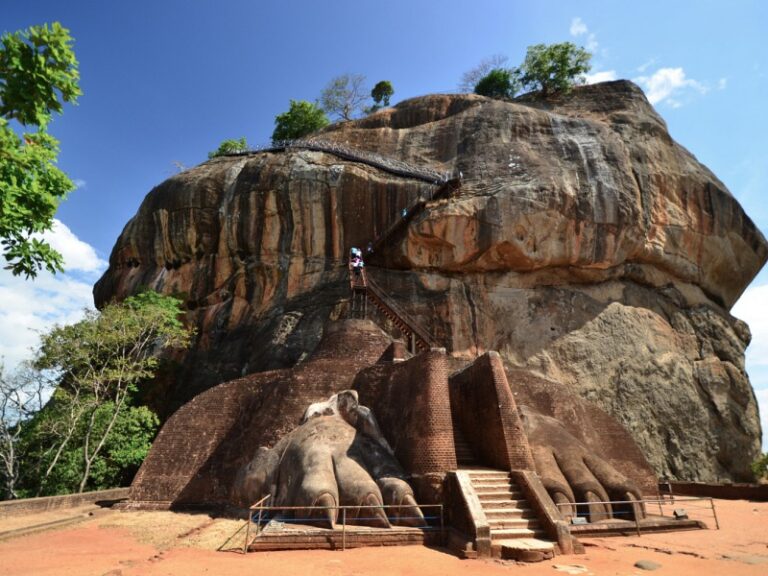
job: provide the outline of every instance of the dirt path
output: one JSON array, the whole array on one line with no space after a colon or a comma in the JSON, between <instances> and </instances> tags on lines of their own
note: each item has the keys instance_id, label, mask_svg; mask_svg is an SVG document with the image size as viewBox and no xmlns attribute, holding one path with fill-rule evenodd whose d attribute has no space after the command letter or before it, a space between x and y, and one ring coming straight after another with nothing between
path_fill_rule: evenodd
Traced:
<instances>
[{"instance_id":1,"label":"dirt path","mask_svg":"<svg viewBox=\"0 0 768 576\"><path fill-rule=\"evenodd\" d=\"M716 501L722 529L627 537L583 539L587 551L585 555L557 557L553 562L522 565L492 561L464 561L442 551L416 546L335 551L263 552L246 555L215 551L241 526L239 522L196 515L161 512L109 513L74 526L0 542L0 573L4 576L30 575L41 576L128 576L193 575L240 576L257 571L274 576L294 576L311 572L315 576L374 576L395 574L419 576L449 576L468 573L480 576L518 573L529 576L568 574L601 575L638 575L648 573L634 566L637 561L643 560L660 565L652 574L683 576L733 575L740 576L768 574L768 504L739 501Z\"/></svg>"}]
</instances>

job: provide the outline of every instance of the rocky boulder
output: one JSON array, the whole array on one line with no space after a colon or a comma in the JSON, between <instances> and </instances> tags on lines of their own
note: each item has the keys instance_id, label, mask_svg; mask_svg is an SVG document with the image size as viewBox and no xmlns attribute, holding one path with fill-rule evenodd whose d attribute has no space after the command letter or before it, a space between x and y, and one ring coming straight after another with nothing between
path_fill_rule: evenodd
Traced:
<instances>
[{"instance_id":1,"label":"rocky boulder","mask_svg":"<svg viewBox=\"0 0 768 576\"><path fill-rule=\"evenodd\" d=\"M243 374L291 366L303 360L319 342L326 321L345 315L349 288L344 260L349 248L380 239L368 272L387 293L457 360L470 359L492 348L500 352L511 374L518 369L554 381L616 417L631 432L658 473L689 480L743 479L759 451L760 429L756 403L743 366L750 330L727 312L768 258L768 243L718 178L671 138L664 123L635 84L621 81L579 88L569 95L543 101L531 97L508 102L471 95L434 95L410 100L360 120L330 126L319 138L463 177L453 197L431 200L437 187L421 179L323 151L285 150L214 159L170 179L151 191L112 249L109 268L94 289L96 304L126 297L145 285L185 297L189 322L198 328L197 342L153 391L150 399L164 414L210 386ZM427 206L394 233L384 235L420 198Z\"/></svg>"}]
</instances>

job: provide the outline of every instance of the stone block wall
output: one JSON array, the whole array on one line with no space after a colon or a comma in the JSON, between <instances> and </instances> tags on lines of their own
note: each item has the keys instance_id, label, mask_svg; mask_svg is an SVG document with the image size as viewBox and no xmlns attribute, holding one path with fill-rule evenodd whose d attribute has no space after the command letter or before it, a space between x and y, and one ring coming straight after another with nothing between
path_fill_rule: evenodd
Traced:
<instances>
[{"instance_id":1,"label":"stone block wall","mask_svg":"<svg viewBox=\"0 0 768 576\"><path fill-rule=\"evenodd\" d=\"M483 355L464 370L451 376L449 383L453 418L482 465L505 470L535 470L532 455L518 412L517 406L508 384L502 361L498 353L492 351Z\"/></svg>"}]
</instances>

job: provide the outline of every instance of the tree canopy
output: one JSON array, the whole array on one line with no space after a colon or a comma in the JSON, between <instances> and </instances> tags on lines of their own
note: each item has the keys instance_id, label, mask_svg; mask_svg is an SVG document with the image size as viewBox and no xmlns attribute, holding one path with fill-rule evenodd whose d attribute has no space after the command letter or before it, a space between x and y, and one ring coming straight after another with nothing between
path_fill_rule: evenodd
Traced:
<instances>
[{"instance_id":1,"label":"tree canopy","mask_svg":"<svg viewBox=\"0 0 768 576\"><path fill-rule=\"evenodd\" d=\"M141 383L153 377L160 363L158 355L164 348L186 346L191 335L179 319L182 301L150 291L107 306L100 312L88 311L84 319L74 324L55 327L43 336L29 375L24 380L39 385L24 388L24 397L14 392L13 402L18 405L18 398L35 398L42 382L54 389L50 401L33 416L5 422L0 431L9 430L15 437L13 457L17 459L17 465L4 465L0 471L8 493L16 492L17 485L28 495L59 493L114 486L115 482L128 481L145 456L158 425L157 417L146 408L132 405ZM0 389L19 390L19 384ZM20 477L17 484L13 476L14 470Z\"/></svg>"},{"instance_id":2,"label":"tree canopy","mask_svg":"<svg viewBox=\"0 0 768 576\"><path fill-rule=\"evenodd\" d=\"M558 92L566 93L573 87L586 81L585 75L591 68L590 61L591 55L588 51L569 42L556 44L529 46L523 63L517 69L504 66L508 58L502 55L495 55L482 61L479 65L464 74L460 86L463 91L473 90L477 94L495 98L514 97L521 89L527 91L540 91L543 98Z\"/></svg>"},{"instance_id":3,"label":"tree canopy","mask_svg":"<svg viewBox=\"0 0 768 576\"><path fill-rule=\"evenodd\" d=\"M509 58L502 54L496 54L482 60L478 65L464 73L458 87L461 92L473 92L478 82L490 72L495 69L505 69Z\"/></svg>"},{"instance_id":4,"label":"tree canopy","mask_svg":"<svg viewBox=\"0 0 768 576\"><path fill-rule=\"evenodd\" d=\"M62 256L37 235L52 228L54 216L59 203L75 186L65 173L55 166L59 150L58 141L46 131L53 113L62 113L64 102L75 103L80 94L78 65L72 46L73 41L67 29L55 22L51 25L33 26L26 30L3 34L0 38L0 240L7 268L15 275L24 274L27 278L36 276L43 267L53 273L62 270Z\"/></svg>"},{"instance_id":5,"label":"tree canopy","mask_svg":"<svg viewBox=\"0 0 768 576\"><path fill-rule=\"evenodd\" d=\"M326 113L331 114L342 120L350 120L365 109L365 104L369 97L369 93L365 87L365 76L360 74L343 74L332 79L321 92L320 101L320 106Z\"/></svg>"},{"instance_id":6,"label":"tree canopy","mask_svg":"<svg viewBox=\"0 0 768 576\"><path fill-rule=\"evenodd\" d=\"M275 121L275 128L272 135L272 141L275 142L286 140L299 139L328 125L329 121L324 111L316 105L310 102L302 100L296 101L291 99L289 110L276 116Z\"/></svg>"},{"instance_id":7,"label":"tree canopy","mask_svg":"<svg viewBox=\"0 0 768 576\"><path fill-rule=\"evenodd\" d=\"M510 98L514 97L519 88L519 82L516 70L512 69L497 68L492 70L485 76L478 81L474 88L475 93L481 95L494 98Z\"/></svg>"},{"instance_id":8,"label":"tree canopy","mask_svg":"<svg viewBox=\"0 0 768 576\"><path fill-rule=\"evenodd\" d=\"M370 113L375 112L382 108L389 106L391 97L394 93L394 89L392 83L386 80L379 81L371 91L371 97L375 103L366 110Z\"/></svg>"},{"instance_id":9,"label":"tree canopy","mask_svg":"<svg viewBox=\"0 0 768 576\"><path fill-rule=\"evenodd\" d=\"M241 137L240 139L229 139L222 142L216 150L208 153L208 158L211 159L219 156L247 151L248 149L248 145L245 137Z\"/></svg>"},{"instance_id":10,"label":"tree canopy","mask_svg":"<svg viewBox=\"0 0 768 576\"><path fill-rule=\"evenodd\" d=\"M524 88L531 90L540 90L544 97L556 92L569 92L574 85L582 84L586 81L584 76L591 68L591 54L583 48L577 46L570 42L548 45L540 44L528 47L527 53L524 61L520 68L520 80Z\"/></svg>"}]
</instances>

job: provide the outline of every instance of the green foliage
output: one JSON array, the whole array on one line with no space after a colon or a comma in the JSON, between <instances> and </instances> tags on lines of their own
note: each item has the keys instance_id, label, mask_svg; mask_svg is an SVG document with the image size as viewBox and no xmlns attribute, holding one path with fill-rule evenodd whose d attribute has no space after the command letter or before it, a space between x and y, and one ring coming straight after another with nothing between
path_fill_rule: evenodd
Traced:
<instances>
[{"instance_id":1,"label":"green foliage","mask_svg":"<svg viewBox=\"0 0 768 576\"><path fill-rule=\"evenodd\" d=\"M584 76L591 68L590 62L591 54L583 48L578 47L570 42L548 45L540 44L528 47L527 53L524 61L520 68L520 79L524 88L531 90L540 90L544 97L557 92L569 92L573 86L584 82Z\"/></svg>"},{"instance_id":2,"label":"green foliage","mask_svg":"<svg viewBox=\"0 0 768 576\"><path fill-rule=\"evenodd\" d=\"M331 114L342 120L350 120L357 114L364 110L369 94L365 87L365 76L358 74L345 74L334 78L328 83L321 93L320 100L320 106L326 113Z\"/></svg>"},{"instance_id":3,"label":"green foliage","mask_svg":"<svg viewBox=\"0 0 768 576\"><path fill-rule=\"evenodd\" d=\"M248 145L245 137L236 140L232 139L224 140L219 146L217 150L208 153L208 158L211 159L219 156L244 152L248 150Z\"/></svg>"},{"instance_id":4,"label":"green foliage","mask_svg":"<svg viewBox=\"0 0 768 576\"><path fill-rule=\"evenodd\" d=\"M755 461L752 463L751 467L754 474L755 480L759 481L764 479L768 481L768 453L765 453Z\"/></svg>"},{"instance_id":5,"label":"green foliage","mask_svg":"<svg viewBox=\"0 0 768 576\"><path fill-rule=\"evenodd\" d=\"M84 319L72 325L55 327L43 337L34 363L40 378L51 378L56 388L51 400L36 416L24 437L23 487L32 493L50 494L102 487L125 481L131 476L145 454L157 426L157 419L146 409L131 406L141 383L154 376L159 366L158 354L166 347L187 346L190 336L180 320L181 300L151 292L144 292L121 303L110 304L100 312L88 311Z\"/></svg>"},{"instance_id":6,"label":"green foliage","mask_svg":"<svg viewBox=\"0 0 768 576\"><path fill-rule=\"evenodd\" d=\"M22 470L21 483L23 487L20 493L24 496L67 494L77 491L84 472L83 444L86 420L80 422L70 442L66 445L50 475L46 478L44 486L39 486L39 479L51 462L55 453L50 447L56 445L58 438L55 427L56 420L61 418L61 406L50 403L37 417L23 439L25 454ZM146 456L159 426L159 418L146 407L129 406L120 412L99 456L93 462L86 489L95 490L128 485ZM96 409L97 416L94 431L96 435L104 434L115 405L108 402Z\"/></svg>"},{"instance_id":7,"label":"green foliage","mask_svg":"<svg viewBox=\"0 0 768 576\"><path fill-rule=\"evenodd\" d=\"M367 109L367 112L372 113L390 105L390 98L394 93L394 89L392 83L386 80L379 81L371 91L371 96L374 102L372 106Z\"/></svg>"},{"instance_id":8,"label":"green foliage","mask_svg":"<svg viewBox=\"0 0 768 576\"><path fill-rule=\"evenodd\" d=\"M458 88L461 93L473 92L478 82L492 70L505 68L508 61L508 57L502 54L495 54L482 60L478 65L464 73Z\"/></svg>"},{"instance_id":9,"label":"green foliage","mask_svg":"<svg viewBox=\"0 0 768 576\"><path fill-rule=\"evenodd\" d=\"M32 236L51 229L58 204L74 187L73 183L55 164L59 152L58 141L45 131L53 113L62 113L64 102L75 103L80 94L78 64L71 46L72 42L69 31L57 23L1 35L0 41L0 237L7 266L14 274L33 278L43 268L53 272L63 269L61 256L47 243ZM35 127L36 131L26 132L20 137L11 125L13 121L24 127Z\"/></svg>"},{"instance_id":10,"label":"green foliage","mask_svg":"<svg viewBox=\"0 0 768 576\"><path fill-rule=\"evenodd\" d=\"M520 87L516 71L513 69L497 68L490 71L478 81L474 88L476 94L493 98L513 98Z\"/></svg>"},{"instance_id":11,"label":"green foliage","mask_svg":"<svg viewBox=\"0 0 768 576\"><path fill-rule=\"evenodd\" d=\"M275 128L272 135L272 141L275 142L286 140L298 139L323 128L330 123L324 111L315 104L303 100L299 101L291 100L289 110L276 116L275 121Z\"/></svg>"}]
</instances>

